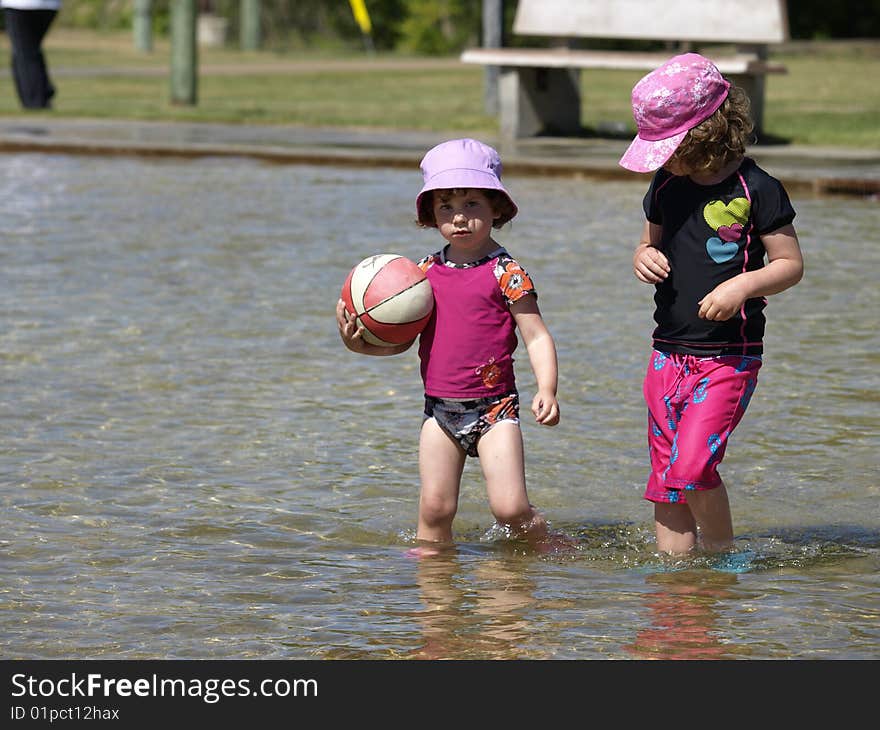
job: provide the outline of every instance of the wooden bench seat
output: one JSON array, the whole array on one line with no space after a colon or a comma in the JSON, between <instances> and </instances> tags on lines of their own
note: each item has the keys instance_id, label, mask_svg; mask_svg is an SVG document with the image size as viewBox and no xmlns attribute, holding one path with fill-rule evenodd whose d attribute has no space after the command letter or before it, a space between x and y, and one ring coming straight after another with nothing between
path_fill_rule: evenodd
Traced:
<instances>
[{"instance_id":1,"label":"wooden bench seat","mask_svg":"<svg viewBox=\"0 0 880 730\"><path fill-rule=\"evenodd\" d=\"M487 65L527 67L634 70L650 71L669 59L672 54L662 53L592 50L580 50L564 48L479 48L464 51L460 57L463 62ZM753 53L737 53L729 56L721 56L713 60L723 75L782 73L786 71L784 65L762 59Z\"/></svg>"},{"instance_id":2,"label":"wooden bench seat","mask_svg":"<svg viewBox=\"0 0 880 730\"><path fill-rule=\"evenodd\" d=\"M681 0L609 0L605 2L576 2L561 0L519 0L513 32L525 36L552 35L558 43L580 38L671 40L692 45L699 41L706 45L741 41L734 53L701 50L731 82L744 88L751 98L753 119L758 135L763 129L765 75L787 72L784 66L767 60L767 43L784 41L788 33L784 2L746 0L721 3L710 0L694 3ZM581 133L581 105L580 70L591 69L651 71L683 49L661 53L615 50L586 50L562 46L549 48L508 47L467 49L461 54L461 62L499 68L498 95L501 135L510 138L535 136L544 134L575 135ZM751 11L742 27L742 12Z\"/></svg>"}]
</instances>

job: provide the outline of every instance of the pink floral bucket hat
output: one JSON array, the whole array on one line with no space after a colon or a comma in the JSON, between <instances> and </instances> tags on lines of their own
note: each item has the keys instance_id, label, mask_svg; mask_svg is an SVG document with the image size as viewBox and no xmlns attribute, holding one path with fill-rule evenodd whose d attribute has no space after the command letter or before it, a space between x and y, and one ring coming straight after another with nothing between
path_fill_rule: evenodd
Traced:
<instances>
[{"instance_id":1,"label":"pink floral bucket hat","mask_svg":"<svg viewBox=\"0 0 880 730\"><path fill-rule=\"evenodd\" d=\"M730 85L710 60L696 53L686 53L672 58L637 82L632 91L632 108L638 131L637 135L619 162L622 167L638 172L652 172L663 166L673 154L689 130L703 122L716 111L727 97Z\"/></svg>"}]
</instances>

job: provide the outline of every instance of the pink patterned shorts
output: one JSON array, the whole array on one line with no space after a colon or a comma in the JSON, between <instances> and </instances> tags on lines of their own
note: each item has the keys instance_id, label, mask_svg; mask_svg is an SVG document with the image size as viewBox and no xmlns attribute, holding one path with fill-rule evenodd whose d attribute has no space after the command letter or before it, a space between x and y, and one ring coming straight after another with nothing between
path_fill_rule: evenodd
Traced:
<instances>
[{"instance_id":1,"label":"pink patterned shorts","mask_svg":"<svg viewBox=\"0 0 880 730\"><path fill-rule=\"evenodd\" d=\"M686 491L714 489L722 482L717 469L723 458L729 437L742 418L757 383L757 375L762 363L761 358L756 356L727 355L710 357L664 353L654 350L648 366L643 388L645 400L648 407L648 441L651 464L651 471L644 496L649 501L667 503L687 503Z\"/></svg>"}]
</instances>

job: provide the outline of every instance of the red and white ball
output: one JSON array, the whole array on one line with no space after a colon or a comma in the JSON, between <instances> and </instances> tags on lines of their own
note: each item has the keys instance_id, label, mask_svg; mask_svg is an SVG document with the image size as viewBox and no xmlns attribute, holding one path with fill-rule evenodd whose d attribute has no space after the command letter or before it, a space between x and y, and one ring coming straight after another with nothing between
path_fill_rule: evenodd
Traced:
<instances>
[{"instance_id":1,"label":"red and white ball","mask_svg":"<svg viewBox=\"0 0 880 730\"><path fill-rule=\"evenodd\" d=\"M375 345L389 347L411 342L421 333L431 316L434 306L433 292L424 272L412 260L397 254L378 254L365 259L351 270L342 288L341 296L349 313L355 315L358 321L364 328L363 336L365 341Z\"/></svg>"}]
</instances>

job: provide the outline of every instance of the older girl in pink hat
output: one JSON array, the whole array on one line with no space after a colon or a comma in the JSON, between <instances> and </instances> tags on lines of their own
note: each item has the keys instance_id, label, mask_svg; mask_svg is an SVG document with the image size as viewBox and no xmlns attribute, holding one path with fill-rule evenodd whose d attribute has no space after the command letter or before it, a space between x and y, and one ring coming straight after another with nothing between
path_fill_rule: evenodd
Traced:
<instances>
[{"instance_id":1,"label":"older girl in pink hat","mask_svg":"<svg viewBox=\"0 0 880 730\"><path fill-rule=\"evenodd\" d=\"M554 427L561 417L557 400L557 359L555 343L542 318L531 277L492 236L493 229L500 228L517 214L517 207L501 181L501 162L496 150L474 139L455 139L431 148L421 162L424 184L415 202L419 225L437 229L446 245L418 263L432 284L436 310L418 342L425 393L425 409L419 444L420 494L417 538L423 544L412 552L418 555L433 554L441 545L452 543L452 527L458 504L460 484L466 457L478 457L486 484L489 506L497 522L508 528L513 537L526 539L539 547L548 546L546 520L529 502L526 486L523 444L519 421L519 399L514 372L514 354L520 333L536 378L537 392L530 404L537 423ZM395 347L375 347L364 340L355 320L340 301L337 306L337 321L343 342L351 351L372 355L393 355L407 350L412 343Z\"/></svg>"},{"instance_id":2,"label":"older girl in pink hat","mask_svg":"<svg viewBox=\"0 0 880 730\"><path fill-rule=\"evenodd\" d=\"M631 103L639 132L619 163L629 170L655 173L642 205L647 219L632 260L635 277L655 287L653 349L643 387L648 410L648 435L651 469L644 498L653 502L658 550L672 554L687 553L699 544L708 551L728 550L733 544L733 526L727 491L718 470L732 432L746 411L762 362L766 297L794 286L802 277L803 261L793 222L795 214L783 185L744 154L752 131L747 95L722 77L714 63L697 53L679 54L640 80L633 89Z\"/></svg>"}]
</instances>

